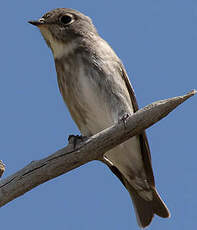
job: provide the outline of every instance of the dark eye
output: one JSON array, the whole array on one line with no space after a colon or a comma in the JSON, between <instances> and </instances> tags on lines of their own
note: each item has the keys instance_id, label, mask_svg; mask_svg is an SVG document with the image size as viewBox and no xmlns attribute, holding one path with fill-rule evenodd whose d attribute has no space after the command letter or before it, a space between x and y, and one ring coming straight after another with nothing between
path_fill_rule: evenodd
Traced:
<instances>
[{"instance_id":1,"label":"dark eye","mask_svg":"<svg viewBox=\"0 0 197 230\"><path fill-rule=\"evenodd\" d=\"M64 24L68 24L71 23L72 19L73 18L69 15L65 15L60 18L60 22Z\"/></svg>"}]
</instances>

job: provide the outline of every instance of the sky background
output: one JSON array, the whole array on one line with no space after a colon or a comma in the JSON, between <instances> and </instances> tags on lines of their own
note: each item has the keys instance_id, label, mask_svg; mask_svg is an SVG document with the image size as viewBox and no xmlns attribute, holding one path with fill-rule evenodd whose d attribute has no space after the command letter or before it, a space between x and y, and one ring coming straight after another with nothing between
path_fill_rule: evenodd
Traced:
<instances>
[{"instance_id":1,"label":"sky background","mask_svg":"<svg viewBox=\"0 0 197 230\"><path fill-rule=\"evenodd\" d=\"M55 67L52 55L36 28L27 23L28 20L37 19L49 10L59 7L73 8L83 12L92 18L101 36L107 40L122 60L134 87L140 108L154 101L184 94L197 86L197 0L127 0L123 1L101 0L66 1L56 0L40 1L36 0L32 1L21 0L19 1L2 1L1 6L0 23L1 27L0 46L0 103L1 107L0 118L0 157L6 165L6 170L4 178L22 168L33 160L39 160L65 146L69 134L80 134L65 107L57 86ZM9 203L0 209L0 224L2 229L19 229L23 230L46 229L84 230L93 229L123 230L139 229L135 217L132 204L128 193L116 177L111 173L107 167L99 162L92 162L39 186L22 196ZM197 167L196 136L197 96L190 99L174 111L166 118L147 130L156 182L158 190L172 214L171 219L162 219L156 216L148 229L155 230L177 229L181 230L196 229L197 207Z\"/></svg>"}]
</instances>

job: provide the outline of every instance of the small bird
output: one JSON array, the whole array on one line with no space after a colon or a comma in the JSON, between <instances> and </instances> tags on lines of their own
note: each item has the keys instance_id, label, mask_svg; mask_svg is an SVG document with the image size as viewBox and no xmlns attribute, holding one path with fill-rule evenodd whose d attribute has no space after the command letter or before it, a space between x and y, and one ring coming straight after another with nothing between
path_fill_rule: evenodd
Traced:
<instances>
[{"instance_id":1,"label":"small bird","mask_svg":"<svg viewBox=\"0 0 197 230\"><path fill-rule=\"evenodd\" d=\"M88 137L97 133L113 125L126 115L131 115L138 110L135 94L124 67L121 61L107 42L100 37L90 18L75 10L66 8L57 8L47 13L38 20L29 22L39 28L47 44L52 51L54 58L57 74L57 78L60 91L73 119L77 125L82 135ZM128 191L132 199L138 223L140 227L145 227L149 225L154 215L155 214L161 217L166 218L171 215L156 190L152 167L150 151L147 139L146 133L142 132L141 134L131 138L108 152L104 155L103 160L116 176L117 176Z\"/></svg>"}]
</instances>

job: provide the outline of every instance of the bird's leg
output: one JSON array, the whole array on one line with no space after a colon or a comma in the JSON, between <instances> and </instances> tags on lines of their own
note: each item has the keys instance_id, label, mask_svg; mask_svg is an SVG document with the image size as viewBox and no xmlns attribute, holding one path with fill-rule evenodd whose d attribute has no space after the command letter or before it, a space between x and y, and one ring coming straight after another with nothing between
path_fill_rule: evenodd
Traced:
<instances>
[{"instance_id":1,"label":"bird's leg","mask_svg":"<svg viewBox=\"0 0 197 230\"><path fill-rule=\"evenodd\" d=\"M125 113L121 116L120 117L118 121L119 123L122 122L123 122L125 128L126 130L126 123L128 119L130 116L128 113Z\"/></svg>"},{"instance_id":2,"label":"bird's leg","mask_svg":"<svg viewBox=\"0 0 197 230\"><path fill-rule=\"evenodd\" d=\"M75 149L78 144L88 139L88 137L87 136L77 135L69 135L68 140L69 144L72 144L74 149Z\"/></svg>"}]
</instances>

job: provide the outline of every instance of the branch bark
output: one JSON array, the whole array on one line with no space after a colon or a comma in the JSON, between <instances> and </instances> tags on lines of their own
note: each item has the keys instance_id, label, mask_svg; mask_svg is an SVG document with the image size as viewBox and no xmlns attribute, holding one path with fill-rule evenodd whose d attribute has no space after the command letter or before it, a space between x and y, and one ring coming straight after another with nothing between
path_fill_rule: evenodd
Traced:
<instances>
[{"instance_id":1,"label":"branch bark","mask_svg":"<svg viewBox=\"0 0 197 230\"><path fill-rule=\"evenodd\" d=\"M151 126L166 116L179 105L196 93L196 91L194 90L185 95L155 102L139 110L126 120L126 124L122 122L117 123L99 133L80 143L73 150L73 144L71 143L49 156L43 159L37 161L33 161L28 165L14 174L0 181L0 207L37 186L47 181L65 173L90 161L102 159L104 153L132 137L141 133L145 129Z\"/></svg>"}]
</instances>

